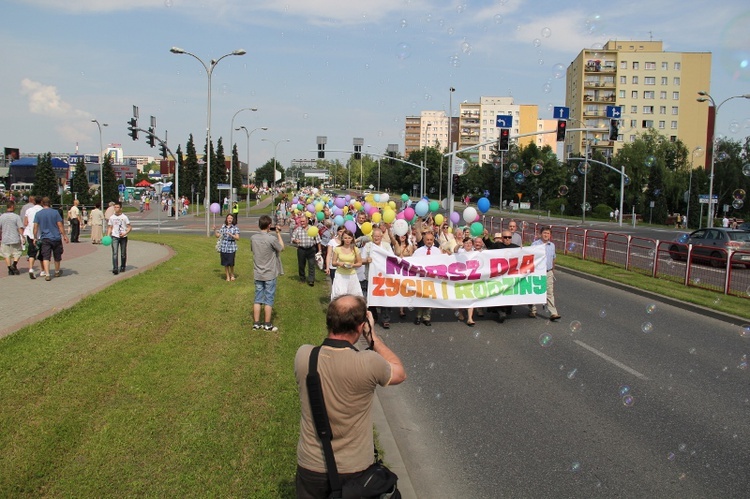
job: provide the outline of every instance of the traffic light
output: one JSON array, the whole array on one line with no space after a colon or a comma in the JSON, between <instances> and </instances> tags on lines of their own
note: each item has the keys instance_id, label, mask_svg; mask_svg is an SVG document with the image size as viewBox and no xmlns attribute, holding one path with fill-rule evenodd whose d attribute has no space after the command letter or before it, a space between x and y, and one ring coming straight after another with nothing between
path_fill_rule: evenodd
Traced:
<instances>
[{"instance_id":1,"label":"traffic light","mask_svg":"<svg viewBox=\"0 0 750 499\"><path fill-rule=\"evenodd\" d=\"M619 130L619 121L616 119L611 119L610 122L609 135L609 139L610 141L614 141L618 140Z\"/></svg>"},{"instance_id":2,"label":"traffic light","mask_svg":"<svg viewBox=\"0 0 750 499\"><path fill-rule=\"evenodd\" d=\"M148 143L151 148L155 147L154 131L154 127L149 127L149 132Z\"/></svg>"},{"instance_id":3,"label":"traffic light","mask_svg":"<svg viewBox=\"0 0 750 499\"><path fill-rule=\"evenodd\" d=\"M559 143L560 142L565 140L566 128L567 123L566 120L558 120L557 123L557 134L556 139Z\"/></svg>"},{"instance_id":4,"label":"traffic light","mask_svg":"<svg viewBox=\"0 0 750 499\"><path fill-rule=\"evenodd\" d=\"M510 129L506 128L500 128L500 134L498 146L498 151L508 151L509 147Z\"/></svg>"},{"instance_id":5,"label":"traffic light","mask_svg":"<svg viewBox=\"0 0 750 499\"><path fill-rule=\"evenodd\" d=\"M160 153L162 158L166 159L167 157L167 149L165 144L161 142L160 147Z\"/></svg>"},{"instance_id":6,"label":"traffic light","mask_svg":"<svg viewBox=\"0 0 750 499\"><path fill-rule=\"evenodd\" d=\"M453 186L452 192L455 194L459 192L459 184L460 176L457 174L453 174L452 177L452 188Z\"/></svg>"},{"instance_id":7,"label":"traffic light","mask_svg":"<svg viewBox=\"0 0 750 499\"><path fill-rule=\"evenodd\" d=\"M134 141L138 140L137 119L135 118L131 118L129 122L129 127L127 128L131 131L130 132L129 134Z\"/></svg>"},{"instance_id":8,"label":"traffic light","mask_svg":"<svg viewBox=\"0 0 750 499\"><path fill-rule=\"evenodd\" d=\"M357 160L361 160L361 145L354 145L354 159Z\"/></svg>"},{"instance_id":9,"label":"traffic light","mask_svg":"<svg viewBox=\"0 0 750 499\"><path fill-rule=\"evenodd\" d=\"M325 159L325 144L318 143L318 159Z\"/></svg>"}]
</instances>

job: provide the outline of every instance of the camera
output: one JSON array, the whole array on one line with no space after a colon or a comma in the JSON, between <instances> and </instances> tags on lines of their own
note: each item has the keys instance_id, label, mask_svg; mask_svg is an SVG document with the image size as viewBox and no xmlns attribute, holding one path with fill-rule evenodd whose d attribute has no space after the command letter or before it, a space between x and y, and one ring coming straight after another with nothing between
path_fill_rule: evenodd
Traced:
<instances>
[{"instance_id":1,"label":"camera","mask_svg":"<svg viewBox=\"0 0 750 499\"><path fill-rule=\"evenodd\" d=\"M277 226L271 226L270 228L269 226L269 231L273 232L279 230L279 227Z\"/></svg>"}]
</instances>

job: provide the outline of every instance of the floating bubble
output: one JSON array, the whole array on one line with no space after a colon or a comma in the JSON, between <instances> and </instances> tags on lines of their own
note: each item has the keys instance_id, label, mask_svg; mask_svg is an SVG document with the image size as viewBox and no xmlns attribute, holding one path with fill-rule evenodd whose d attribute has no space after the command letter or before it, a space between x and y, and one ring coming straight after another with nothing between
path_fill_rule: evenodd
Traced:
<instances>
[{"instance_id":1,"label":"floating bubble","mask_svg":"<svg viewBox=\"0 0 750 499\"><path fill-rule=\"evenodd\" d=\"M499 14L497 14L493 16L493 21L494 19L495 24L502 24L503 20L503 16Z\"/></svg>"},{"instance_id":2,"label":"floating bubble","mask_svg":"<svg viewBox=\"0 0 750 499\"><path fill-rule=\"evenodd\" d=\"M450 56L449 60L449 64L453 67L457 68L460 67L460 58L458 54L454 54Z\"/></svg>"},{"instance_id":3,"label":"floating bubble","mask_svg":"<svg viewBox=\"0 0 750 499\"><path fill-rule=\"evenodd\" d=\"M521 172L519 172L515 174L514 179L515 183L519 184L523 184L525 181L525 177L523 173Z\"/></svg>"},{"instance_id":4,"label":"floating bubble","mask_svg":"<svg viewBox=\"0 0 750 499\"><path fill-rule=\"evenodd\" d=\"M691 347L688 351L690 355L695 355L697 351L694 347Z\"/></svg>"},{"instance_id":5,"label":"floating bubble","mask_svg":"<svg viewBox=\"0 0 750 499\"><path fill-rule=\"evenodd\" d=\"M576 244L574 243L570 243L568 246L568 252L572 252L575 251L576 247Z\"/></svg>"},{"instance_id":6,"label":"floating bubble","mask_svg":"<svg viewBox=\"0 0 750 499\"><path fill-rule=\"evenodd\" d=\"M523 173L523 176L527 178L532 175L531 170L529 169L524 169L522 173Z\"/></svg>"},{"instance_id":7,"label":"floating bubble","mask_svg":"<svg viewBox=\"0 0 750 499\"><path fill-rule=\"evenodd\" d=\"M678 446L678 450L681 452L686 452L687 450L687 445L684 443L680 443Z\"/></svg>"},{"instance_id":8,"label":"floating bubble","mask_svg":"<svg viewBox=\"0 0 750 499\"><path fill-rule=\"evenodd\" d=\"M566 73L566 69L564 65L560 63L558 63L553 66L553 75L555 79L561 79L565 77Z\"/></svg>"},{"instance_id":9,"label":"floating bubble","mask_svg":"<svg viewBox=\"0 0 750 499\"><path fill-rule=\"evenodd\" d=\"M450 27L446 30L448 35L451 36L455 33L455 29L452 27Z\"/></svg>"},{"instance_id":10,"label":"floating bubble","mask_svg":"<svg viewBox=\"0 0 750 499\"><path fill-rule=\"evenodd\" d=\"M473 334L474 339L479 339L481 335L482 334L478 331L475 331Z\"/></svg>"},{"instance_id":11,"label":"floating bubble","mask_svg":"<svg viewBox=\"0 0 750 499\"><path fill-rule=\"evenodd\" d=\"M597 13L593 13L587 17L584 22L584 30L585 34L591 35L595 35L601 33L601 16Z\"/></svg>"},{"instance_id":12,"label":"floating bubble","mask_svg":"<svg viewBox=\"0 0 750 499\"><path fill-rule=\"evenodd\" d=\"M575 320L570 323L569 328L572 333L577 333L581 331L582 327L581 322L576 320Z\"/></svg>"},{"instance_id":13,"label":"floating bubble","mask_svg":"<svg viewBox=\"0 0 750 499\"><path fill-rule=\"evenodd\" d=\"M542 87L542 91L545 93L551 93L553 89L551 83L549 82L545 82ZM543 61L540 60L540 65L543 65Z\"/></svg>"},{"instance_id":14,"label":"floating bubble","mask_svg":"<svg viewBox=\"0 0 750 499\"><path fill-rule=\"evenodd\" d=\"M540 47L541 45L541 40L537 38L535 38L532 42L533 46L536 47Z\"/></svg>"},{"instance_id":15,"label":"floating bubble","mask_svg":"<svg viewBox=\"0 0 750 499\"><path fill-rule=\"evenodd\" d=\"M629 385L621 385L619 388L618 392L620 397L626 396L626 395L630 394L631 388Z\"/></svg>"},{"instance_id":16,"label":"floating bubble","mask_svg":"<svg viewBox=\"0 0 750 499\"><path fill-rule=\"evenodd\" d=\"M741 199L734 199L732 203L732 207L737 210L741 209L744 205L744 201Z\"/></svg>"},{"instance_id":17,"label":"floating bubble","mask_svg":"<svg viewBox=\"0 0 750 499\"><path fill-rule=\"evenodd\" d=\"M465 10L465 5L461 4L459 4L456 8L457 13L460 14Z\"/></svg>"},{"instance_id":18,"label":"floating bubble","mask_svg":"<svg viewBox=\"0 0 750 499\"><path fill-rule=\"evenodd\" d=\"M558 192L560 196L565 196L568 194L569 190L567 186L566 185L562 185L558 188Z\"/></svg>"},{"instance_id":19,"label":"floating bubble","mask_svg":"<svg viewBox=\"0 0 750 499\"><path fill-rule=\"evenodd\" d=\"M544 27L543 29L542 27L541 33L542 37L547 38L549 38L550 37L552 32L550 28L548 27Z\"/></svg>"},{"instance_id":20,"label":"floating bubble","mask_svg":"<svg viewBox=\"0 0 750 499\"><path fill-rule=\"evenodd\" d=\"M307 113L303 113L303 119L307 119L309 118L309 114Z\"/></svg>"},{"instance_id":21,"label":"floating bubble","mask_svg":"<svg viewBox=\"0 0 750 499\"><path fill-rule=\"evenodd\" d=\"M746 195L746 191L745 190L740 188L741 189L735 189L733 192L733 198L742 200L744 199Z\"/></svg>"},{"instance_id":22,"label":"floating bubble","mask_svg":"<svg viewBox=\"0 0 750 499\"><path fill-rule=\"evenodd\" d=\"M400 28L404 29L405 28L408 26L408 21L405 19L401 19L400 24Z\"/></svg>"},{"instance_id":23,"label":"floating bubble","mask_svg":"<svg viewBox=\"0 0 750 499\"><path fill-rule=\"evenodd\" d=\"M515 173L519 171L519 165L516 163L511 163L509 166L509 170L511 173Z\"/></svg>"},{"instance_id":24,"label":"floating bubble","mask_svg":"<svg viewBox=\"0 0 750 499\"><path fill-rule=\"evenodd\" d=\"M629 176L625 176L624 180L624 184L627 186L629 185L631 181Z\"/></svg>"},{"instance_id":25,"label":"floating bubble","mask_svg":"<svg viewBox=\"0 0 750 499\"><path fill-rule=\"evenodd\" d=\"M569 179L571 183L576 183L578 180L578 176L574 174L570 176L570 179Z\"/></svg>"},{"instance_id":26,"label":"floating bubble","mask_svg":"<svg viewBox=\"0 0 750 499\"><path fill-rule=\"evenodd\" d=\"M396 55L399 60L404 60L409 58L411 54L411 49L408 44L404 42L397 43Z\"/></svg>"},{"instance_id":27,"label":"floating bubble","mask_svg":"<svg viewBox=\"0 0 750 499\"><path fill-rule=\"evenodd\" d=\"M656 310L656 304L648 304L646 307L646 313L649 314L653 314ZM651 254L650 257L653 257L653 254Z\"/></svg>"},{"instance_id":28,"label":"floating bubble","mask_svg":"<svg viewBox=\"0 0 750 499\"><path fill-rule=\"evenodd\" d=\"M671 452L670 451L667 455L667 459L670 461L674 461L676 458L676 457L675 453Z\"/></svg>"},{"instance_id":29,"label":"floating bubble","mask_svg":"<svg viewBox=\"0 0 750 499\"><path fill-rule=\"evenodd\" d=\"M461 43L461 51L465 54L470 55L472 50L472 45L465 41Z\"/></svg>"},{"instance_id":30,"label":"floating bubble","mask_svg":"<svg viewBox=\"0 0 750 499\"><path fill-rule=\"evenodd\" d=\"M433 99L432 98L431 94L427 93L424 96L424 100L428 101Z\"/></svg>"},{"instance_id":31,"label":"floating bubble","mask_svg":"<svg viewBox=\"0 0 750 499\"><path fill-rule=\"evenodd\" d=\"M173 0L165 0L164 3L165 7L167 7L168 8L173 6Z\"/></svg>"},{"instance_id":32,"label":"floating bubble","mask_svg":"<svg viewBox=\"0 0 750 499\"><path fill-rule=\"evenodd\" d=\"M539 336L539 344L543 347L547 347L551 346L553 342L553 338L551 334L547 333L544 333Z\"/></svg>"},{"instance_id":33,"label":"floating bubble","mask_svg":"<svg viewBox=\"0 0 750 499\"><path fill-rule=\"evenodd\" d=\"M648 167L653 167L656 163L656 157L652 155L649 155L644 161L645 166Z\"/></svg>"},{"instance_id":34,"label":"floating bubble","mask_svg":"<svg viewBox=\"0 0 750 499\"><path fill-rule=\"evenodd\" d=\"M599 317L602 318L606 318L607 314L607 312L605 308L602 308L599 312Z\"/></svg>"},{"instance_id":35,"label":"floating bubble","mask_svg":"<svg viewBox=\"0 0 750 499\"><path fill-rule=\"evenodd\" d=\"M745 324L740 327L740 337L745 338L750 338L750 324ZM749 293L750 295L750 289L748 289Z\"/></svg>"},{"instance_id":36,"label":"floating bubble","mask_svg":"<svg viewBox=\"0 0 750 499\"><path fill-rule=\"evenodd\" d=\"M730 133L736 134L740 129L741 128L739 122L735 121L732 121L729 125L729 129Z\"/></svg>"},{"instance_id":37,"label":"floating bubble","mask_svg":"<svg viewBox=\"0 0 750 499\"><path fill-rule=\"evenodd\" d=\"M750 53L747 48L750 47L750 13L747 12L741 15L735 15L722 32L720 44L721 48L719 55L719 59L722 65L734 81L750 81Z\"/></svg>"},{"instance_id":38,"label":"floating bubble","mask_svg":"<svg viewBox=\"0 0 750 499\"><path fill-rule=\"evenodd\" d=\"M508 178L510 177L511 173L509 170L505 170L503 173L503 177L507 179Z\"/></svg>"},{"instance_id":39,"label":"floating bubble","mask_svg":"<svg viewBox=\"0 0 750 499\"><path fill-rule=\"evenodd\" d=\"M641 329L643 333L647 333L648 334L652 332L653 330L653 324L650 322L645 322L641 324Z\"/></svg>"},{"instance_id":40,"label":"floating bubble","mask_svg":"<svg viewBox=\"0 0 750 499\"><path fill-rule=\"evenodd\" d=\"M624 406L628 407L632 407L634 405L635 399L632 395L626 395L621 399Z\"/></svg>"},{"instance_id":41,"label":"floating bubble","mask_svg":"<svg viewBox=\"0 0 750 499\"><path fill-rule=\"evenodd\" d=\"M578 172L582 175L588 174L590 170L590 166L588 162L581 162L577 168Z\"/></svg>"},{"instance_id":42,"label":"floating bubble","mask_svg":"<svg viewBox=\"0 0 750 499\"><path fill-rule=\"evenodd\" d=\"M591 210L591 206L589 202L585 202L587 203L583 203L581 206L584 211L589 211Z\"/></svg>"},{"instance_id":43,"label":"floating bubble","mask_svg":"<svg viewBox=\"0 0 750 499\"><path fill-rule=\"evenodd\" d=\"M542 165L538 163L532 166L531 171L533 175L537 176L542 174L543 172L543 165Z\"/></svg>"},{"instance_id":44,"label":"floating bubble","mask_svg":"<svg viewBox=\"0 0 750 499\"><path fill-rule=\"evenodd\" d=\"M575 378L577 371L577 369L575 368L573 369L567 373L566 377L571 380Z\"/></svg>"},{"instance_id":45,"label":"floating bubble","mask_svg":"<svg viewBox=\"0 0 750 499\"><path fill-rule=\"evenodd\" d=\"M744 176L750 176L750 163L747 163L742 166L742 172Z\"/></svg>"},{"instance_id":46,"label":"floating bubble","mask_svg":"<svg viewBox=\"0 0 750 499\"><path fill-rule=\"evenodd\" d=\"M574 461L571 465L570 470L571 472L576 473L580 471L581 470L581 466L580 462Z\"/></svg>"},{"instance_id":47,"label":"floating bubble","mask_svg":"<svg viewBox=\"0 0 750 499\"><path fill-rule=\"evenodd\" d=\"M723 151L717 154L717 160L720 161L727 161L730 157L728 153Z\"/></svg>"}]
</instances>

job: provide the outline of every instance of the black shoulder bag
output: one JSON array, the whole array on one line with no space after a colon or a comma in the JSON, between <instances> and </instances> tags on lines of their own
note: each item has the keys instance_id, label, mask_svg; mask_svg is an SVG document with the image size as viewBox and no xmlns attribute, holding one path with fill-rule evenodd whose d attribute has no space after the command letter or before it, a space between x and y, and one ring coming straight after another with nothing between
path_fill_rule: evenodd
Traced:
<instances>
[{"instance_id":1,"label":"black shoulder bag","mask_svg":"<svg viewBox=\"0 0 750 499\"><path fill-rule=\"evenodd\" d=\"M330 498L354 499L361 498L401 499L401 495L397 488L397 475L383 465L378 456L377 449L374 450L375 462L359 475L347 480L342 484L337 468L332 447L332 432L325 405L321 382L317 368L320 346L316 346L312 351L309 360L309 369L306 379L306 384L313 418L317 433L321 441L326 463L328 477L332 492Z\"/></svg>"}]
</instances>

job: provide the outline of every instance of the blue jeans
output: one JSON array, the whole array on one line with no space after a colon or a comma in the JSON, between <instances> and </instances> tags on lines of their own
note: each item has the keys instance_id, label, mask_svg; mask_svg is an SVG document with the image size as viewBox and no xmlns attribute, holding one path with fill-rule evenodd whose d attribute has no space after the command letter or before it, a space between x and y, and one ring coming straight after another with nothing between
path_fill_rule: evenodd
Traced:
<instances>
[{"instance_id":1,"label":"blue jeans","mask_svg":"<svg viewBox=\"0 0 750 499\"><path fill-rule=\"evenodd\" d=\"M128 240L127 237L123 237L119 238L113 236L111 245L112 249L112 258L113 270L125 269L126 265L127 255L127 244ZM120 264L118 267L118 249L119 248Z\"/></svg>"}]
</instances>

